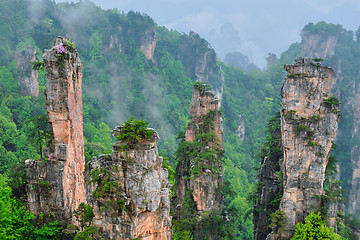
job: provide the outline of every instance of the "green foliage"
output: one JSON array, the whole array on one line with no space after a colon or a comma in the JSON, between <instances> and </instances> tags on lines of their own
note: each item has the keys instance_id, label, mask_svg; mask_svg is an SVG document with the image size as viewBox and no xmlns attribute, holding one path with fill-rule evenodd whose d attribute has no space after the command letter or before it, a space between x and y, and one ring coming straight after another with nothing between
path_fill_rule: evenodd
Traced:
<instances>
[{"instance_id":1,"label":"green foliage","mask_svg":"<svg viewBox=\"0 0 360 240\"><path fill-rule=\"evenodd\" d=\"M44 62L42 61L34 61L36 62L32 62L32 69L37 70L45 70L44 66Z\"/></svg>"},{"instance_id":2,"label":"green foliage","mask_svg":"<svg viewBox=\"0 0 360 240\"><path fill-rule=\"evenodd\" d=\"M219 177L222 173L222 160L224 152L219 145L219 140L214 132L214 119L222 112L209 110L209 112L199 117L201 121L199 124L189 125L196 130L196 137L193 142L183 141L181 142L176 153L176 158L178 162L177 169L182 169L182 176L177 175L177 178L182 177L189 179L195 179L204 174L215 174ZM175 235L174 233L175 239L206 239L209 235L214 236L225 236L227 231L225 230L224 223L224 218L217 213L214 212L209 214L203 213L198 213L196 203L193 199L193 190L188 188L181 205L181 214L180 219L174 219L173 222ZM215 194L222 198L223 194L223 186L219 186ZM179 174L178 170L175 174Z\"/></svg>"},{"instance_id":3,"label":"green foliage","mask_svg":"<svg viewBox=\"0 0 360 240\"><path fill-rule=\"evenodd\" d=\"M89 204L81 203L80 203L79 207L75 210L73 214L76 218L78 222L80 222L82 228L86 227L90 227L91 224L93 219L95 216L90 205Z\"/></svg>"},{"instance_id":4,"label":"green foliage","mask_svg":"<svg viewBox=\"0 0 360 240\"><path fill-rule=\"evenodd\" d=\"M75 43L73 42L69 39L68 39L66 40L65 41L65 45L70 52L71 52L75 51Z\"/></svg>"},{"instance_id":5,"label":"green foliage","mask_svg":"<svg viewBox=\"0 0 360 240\"><path fill-rule=\"evenodd\" d=\"M74 240L92 240L97 238L93 238L97 235L98 231L98 227L94 226L88 226L87 228L86 226L84 230L79 232L75 235Z\"/></svg>"},{"instance_id":6,"label":"green foliage","mask_svg":"<svg viewBox=\"0 0 360 240\"><path fill-rule=\"evenodd\" d=\"M310 122L319 122L321 119L322 118L318 115L315 115L311 116L310 120L309 118Z\"/></svg>"},{"instance_id":7,"label":"green foliage","mask_svg":"<svg viewBox=\"0 0 360 240\"><path fill-rule=\"evenodd\" d=\"M320 58L316 58L312 59L316 62L320 62L325 60L321 58Z\"/></svg>"},{"instance_id":8,"label":"green foliage","mask_svg":"<svg viewBox=\"0 0 360 240\"><path fill-rule=\"evenodd\" d=\"M309 146L314 147L320 146L320 144L316 142L312 141L309 141L308 144Z\"/></svg>"},{"instance_id":9,"label":"green foliage","mask_svg":"<svg viewBox=\"0 0 360 240\"><path fill-rule=\"evenodd\" d=\"M192 83L195 79L193 67L199 53L211 52L211 59L207 69L213 70L216 64L216 56L206 41L194 33L187 35L158 26L154 22L149 16L131 11L127 14L116 10L102 10L89 1L57 4L53 1L43 1L41 18L32 21L26 5L21 1L0 1L0 29L5 35L1 38L0 55L0 173L8 172L12 165L16 166L25 159L40 157L41 151L38 143L29 144L27 137L33 125L25 120L46 114L43 94L38 97L20 96L17 81L16 63L13 59L16 48L22 51L27 46L34 46L38 48L37 59L39 60L41 49L49 48L53 37L68 34L73 36L83 64L83 102L85 149L86 159L110 151L113 140L110 135L109 127L132 116L148 120L162 138L159 142L159 150L164 156L169 157L169 164L174 166L174 154L176 150L176 133L186 125L189 117L188 110L190 104ZM235 196L226 195L226 204L240 213L239 217L232 218L233 227L237 233L233 239L251 239L251 221L243 219L250 205L245 200L247 193L256 180L256 169L262 161L256 155L266 140L266 124L273 114L279 110L279 94L283 79L286 75L282 67L284 63L289 63L301 55L301 43L294 43L281 56L279 61L263 71L255 71L249 74L224 64L221 65L224 76L224 92L222 103L224 110L224 148L226 152L225 159L227 165L225 177L234 184L236 191ZM343 80L336 84L334 91L339 91L344 106L350 106L345 101L352 89L348 87L351 81L357 86L360 80L357 69L360 52L359 37L355 40L352 33L337 25L321 22L317 24L310 24L305 27L302 34L320 34L324 40L330 34L338 37L334 55L323 62L336 70L340 61ZM346 189L350 189L352 177L351 150L357 143L350 136L354 117L352 107L342 108L345 117L339 122L339 128L342 134L338 135L339 150L336 154L342 169L341 177L345 184ZM72 26L69 34L69 26L63 21L59 21L59 12L67 14L78 9L91 9L91 18L96 20ZM157 42L153 60L148 60L140 48L146 38L150 38L156 33ZM40 94L45 90L45 73L39 70ZM243 141L239 139L237 130L243 121L246 131ZM23 177L19 173L13 186L23 186ZM196 42L197 51L184 47L189 42ZM265 149L278 148L270 143ZM204 152L204 156L211 158L210 152ZM15 170L8 174L16 174Z\"/></svg>"},{"instance_id":10,"label":"green foliage","mask_svg":"<svg viewBox=\"0 0 360 240\"><path fill-rule=\"evenodd\" d=\"M134 121L134 117L133 117L128 120L122 125L118 134L116 137L119 140L125 143L125 145L134 144L144 141L149 141L153 135L155 133L151 130L146 128L148 127L149 122L144 122L146 121L135 119Z\"/></svg>"},{"instance_id":11,"label":"green foliage","mask_svg":"<svg viewBox=\"0 0 360 240\"><path fill-rule=\"evenodd\" d=\"M51 187L49 182L45 180L40 181L37 185L38 187L38 188L46 192L48 192L51 188Z\"/></svg>"},{"instance_id":12,"label":"green foliage","mask_svg":"<svg viewBox=\"0 0 360 240\"><path fill-rule=\"evenodd\" d=\"M340 214L338 212L338 218L339 220L337 221L338 233L342 238L343 239L354 240L358 240L357 232L359 232L360 228L360 221L355 218L354 216L350 215L343 215L341 211Z\"/></svg>"},{"instance_id":13,"label":"green foliage","mask_svg":"<svg viewBox=\"0 0 360 240\"><path fill-rule=\"evenodd\" d=\"M266 140L257 156L262 164L267 160L267 164L271 166L273 172L272 175L275 176L273 186L271 191L268 191L266 199L261 199L264 190L263 182L266 179L260 169L258 176L258 183L254 187L248 198L248 200L252 202L254 206L253 210L254 218L254 223L257 223L260 229L266 230L259 234L266 237L272 230L272 227L280 231L282 230L283 219L282 212L278 210L283 194L283 176L281 167L283 158L283 152L281 148L281 133L280 112L276 112L274 117L269 120L267 127L267 133ZM289 113L287 119L293 119L292 115L295 114L295 110Z\"/></svg>"},{"instance_id":14,"label":"green foliage","mask_svg":"<svg viewBox=\"0 0 360 240\"><path fill-rule=\"evenodd\" d=\"M23 206L13 198L11 198L11 188L7 186L5 177L0 174L0 239L23 239L28 240L37 239L41 240L48 239L60 239L61 237L60 233L61 229L58 225L57 221L51 222L50 223L38 226L34 225L31 221L35 218L35 216L24 210Z\"/></svg>"},{"instance_id":15,"label":"green foliage","mask_svg":"<svg viewBox=\"0 0 360 240\"><path fill-rule=\"evenodd\" d=\"M57 221L54 221L47 224L42 225L40 228L34 230L33 237L32 239L40 240L57 239L61 239L61 231L62 229L59 225Z\"/></svg>"},{"instance_id":16,"label":"green foliage","mask_svg":"<svg viewBox=\"0 0 360 240\"><path fill-rule=\"evenodd\" d=\"M212 88L209 85L199 81L195 81L193 84L195 88L197 88L200 92L200 94L204 94Z\"/></svg>"},{"instance_id":17,"label":"green foliage","mask_svg":"<svg viewBox=\"0 0 360 240\"><path fill-rule=\"evenodd\" d=\"M325 223L322 219L320 213L314 214L316 213L312 212L306 217L305 222L305 224L300 223L296 224L295 229L295 234L292 240L303 239L325 239L340 240L341 238L338 234L334 233L334 229L331 227L327 227Z\"/></svg>"},{"instance_id":18,"label":"green foliage","mask_svg":"<svg viewBox=\"0 0 360 240\"><path fill-rule=\"evenodd\" d=\"M169 158L165 157L163 157L162 167L165 169L167 169L168 173L168 179L171 185L174 185L175 181L175 171L172 167L169 162Z\"/></svg>"},{"instance_id":19,"label":"green foliage","mask_svg":"<svg viewBox=\"0 0 360 240\"><path fill-rule=\"evenodd\" d=\"M310 131L309 125L308 127L306 124L298 124L300 125L296 125L295 131L295 135L299 135L304 132L307 133Z\"/></svg>"},{"instance_id":20,"label":"green foliage","mask_svg":"<svg viewBox=\"0 0 360 240\"><path fill-rule=\"evenodd\" d=\"M0 239L17 239L21 237L21 236L25 236L29 234L31 230L31 225L29 221L34 218L34 216L25 211L22 206L20 206L15 200L11 198L11 190L6 184L6 179L0 174Z\"/></svg>"},{"instance_id":21,"label":"green foliage","mask_svg":"<svg viewBox=\"0 0 360 240\"><path fill-rule=\"evenodd\" d=\"M339 35L342 31L342 26L338 24L338 25L333 24L329 24L323 21L321 21L315 24L311 23L310 23L304 27L301 33L302 36L306 35L310 35L315 34L320 35L324 37L327 37L333 35Z\"/></svg>"},{"instance_id":22,"label":"green foliage","mask_svg":"<svg viewBox=\"0 0 360 240\"><path fill-rule=\"evenodd\" d=\"M340 102L338 98L334 96L331 96L327 99L323 101L331 108L334 106L339 106L340 104Z\"/></svg>"},{"instance_id":23,"label":"green foliage","mask_svg":"<svg viewBox=\"0 0 360 240\"><path fill-rule=\"evenodd\" d=\"M91 171L89 175L91 179L89 182L90 185L92 183L97 184L96 190L92 192L92 197L96 199L101 198L103 198L112 194L119 192L120 183L116 181L111 180L111 174L109 169L96 167L96 168ZM113 172L116 169L112 169Z\"/></svg>"},{"instance_id":24,"label":"green foliage","mask_svg":"<svg viewBox=\"0 0 360 240\"><path fill-rule=\"evenodd\" d=\"M282 232L284 228L286 225L286 219L285 212L278 210L276 211L270 215L271 223L269 226L269 227L274 229L274 232Z\"/></svg>"},{"instance_id":25,"label":"green foliage","mask_svg":"<svg viewBox=\"0 0 360 240\"><path fill-rule=\"evenodd\" d=\"M290 120L294 119L294 114L296 114L296 110L290 110L283 116L287 119L291 119Z\"/></svg>"},{"instance_id":26,"label":"green foliage","mask_svg":"<svg viewBox=\"0 0 360 240\"><path fill-rule=\"evenodd\" d=\"M335 156L334 157L334 152L336 149L336 145L337 144L333 143L332 147L328 161L328 163L325 170L325 176L324 189L325 193L322 197L325 203L338 202L344 202L346 201L345 196L345 192L342 188L342 182L338 180L336 180L337 166L337 160Z\"/></svg>"},{"instance_id":27,"label":"green foliage","mask_svg":"<svg viewBox=\"0 0 360 240\"><path fill-rule=\"evenodd\" d=\"M43 157L43 151L44 147L48 146L48 144L52 136L52 132L50 129L49 122L46 115L41 115L43 116L38 116L34 117L27 121L25 121L25 124L29 124L29 129L28 133L27 140L35 146L33 147L37 147L40 155L42 159Z\"/></svg>"}]
</instances>

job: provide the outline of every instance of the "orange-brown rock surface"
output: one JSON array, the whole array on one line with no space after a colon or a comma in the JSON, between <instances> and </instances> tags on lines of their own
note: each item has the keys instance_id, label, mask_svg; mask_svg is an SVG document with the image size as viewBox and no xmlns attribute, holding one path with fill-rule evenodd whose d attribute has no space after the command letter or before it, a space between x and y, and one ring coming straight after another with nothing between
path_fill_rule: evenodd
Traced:
<instances>
[{"instance_id":1,"label":"orange-brown rock surface","mask_svg":"<svg viewBox=\"0 0 360 240\"><path fill-rule=\"evenodd\" d=\"M155 62L154 57L154 53L157 41L156 34L156 32L152 30L149 30L145 33L145 37L142 41L141 47L140 47L143 51L147 59L152 61Z\"/></svg>"},{"instance_id":2,"label":"orange-brown rock surface","mask_svg":"<svg viewBox=\"0 0 360 240\"><path fill-rule=\"evenodd\" d=\"M181 144L178 156L178 162L175 179L174 216L177 220L183 220L190 214L186 211L195 211L199 217L194 223L195 227L194 233L195 238L200 231L202 218L206 218L207 214L221 214L223 202L223 180L222 145L222 128L221 130L222 115L219 111L220 106L219 101L212 92L208 91L205 84L194 85L190 112L191 116L191 121L188 125L186 130L184 142ZM190 200L194 202L195 207L191 210L183 203ZM206 239L216 239L216 236L212 236L210 232ZM181 148L184 148L186 152L182 152Z\"/></svg>"},{"instance_id":3,"label":"orange-brown rock surface","mask_svg":"<svg viewBox=\"0 0 360 240\"><path fill-rule=\"evenodd\" d=\"M102 155L98 159L94 158L89 165L89 176L86 178L89 184L87 194L88 201L93 208L95 216L92 224L98 227L106 239L128 240L133 239L160 240L167 240L172 239L169 191L170 187L167 170L162 167L163 158L159 156L156 143L158 139L157 133L153 130L154 134L150 141L128 145L130 149L126 150L121 149L122 142L116 143L113 147L114 152L110 155ZM105 183L113 186L110 191L102 192ZM98 171L99 181L93 181ZM118 128L113 131L117 134Z\"/></svg>"},{"instance_id":4,"label":"orange-brown rock surface","mask_svg":"<svg viewBox=\"0 0 360 240\"><path fill-rule=\"evenodd\" d=\"M45 50L43 56L45 69L47 74L46 91L46 106L50 125L53 133L53 137L49 152L47 161L41 160L35 162L31 161L27 161L28 173L28 178L31 179L30 184L35 186L42 182L47 184L50 190L47 204L53 209L57 208L58 210L63 212L62 219L71 221L71 213L75 210L81 202L85 202L84 179L84 151L83 128L81 83L82 72L82 65L77 52L69 43L67 39L60 37L54 39L53 46L50 50ZM43 206L37 202L40 193L29 188L28 196L34 196L29 199L30 209L37 213L42 211ZM67 53L60 53L57 49L62 44Z\"/></svg>"},{"instance_id":5,"label":"orange-brown rock surface","mask_svg":"<svg viewBox=\"0 0 360 240\"><path fill-rule=\"evenodd\" d=\"M290 239L294 232L295 224L299 222L304 222L304 218L312 211L318 212L324 204L318 196L324 194L323 187L325 176L325 171L333 140L337 132L339 114L338 113L338 104L330 104L326 101L331 95L332 79L334 75L334 71L330 68L321 66L319 63L314 63L306 58L300 58L295 60L295 64L291 65L285 65L284 68L289 73L283 85L281 95L282 99L281 122L282 142L284 154L284 159L282 164L284 193L280 205L280 210L285 212L286 222L286 226L279 239Z\"/></svg>"},{"instance_id":6,"label":"orange-brown rock surface","mask_svg":"<svg viewBox=\"0 0 360 240\"><path fill-rule=\"evenodd\" d=\"M39 92L38 76L38 72L37 71L32 69L32 64L35 60L36 50L34 47L28 46L21 53L18 49L15 55L16 59L16 67L18 74L18 83L19 89L21 94L27 96L38 96Z\"/></svg>"}]
</instances>

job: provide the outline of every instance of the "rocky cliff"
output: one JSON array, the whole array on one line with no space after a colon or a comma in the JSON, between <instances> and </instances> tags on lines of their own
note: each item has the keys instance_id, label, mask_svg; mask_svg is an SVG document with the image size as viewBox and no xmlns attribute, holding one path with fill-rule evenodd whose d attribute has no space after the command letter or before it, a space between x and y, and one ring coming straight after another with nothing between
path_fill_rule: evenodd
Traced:
<instances>
[{"instance_id":1,"label":"rocky cliff","mask_svg":"<svg viewBox=\"0 0 360 240\"><path fill-rule=\"evenodd\" d=\"M155 24L152 19L145 15L141 15L137 13L130 11L127 16L132 19L127 23L122 23L114 27L114 31L113 32L108 39L105 39L102 51L103 53L108 54L113 50L120 53L129 53L129 51L133 51L137 48L141 49L144 53L145 57L155 63L154 54L157 42L157 37L156 33ZM132 25L132 27L129 26Z\"/></svg>"},{"instance_id":2,"label":"rocky cliff","mask_svg":"<svg viewBox=\"0 0 360 240\"><path fill-rule=\"evenodd\" d=\"M332 36L324 37L323 35L319 34L307 34L303 33L302 36L302 51L301 49L302 56L311 56L317 58L323 58L323 59L332 57L334 54L337 41L337 36Z\"/></svg>"},{"instance_id":3,"label":"rocky cliff","mask_svg":"<svg viewBox=\"0 0 360 240\"><path fill-rule=\"evenodd\" d=\"M38 76L38 72L37 71L32 69L32 64L35 60L36 50L34 47L28 46L21 53L18 49L15 54L16 62L16 67L18 74L18 83L19 89L21 94L25 96L38 96L39 92Z\"/></svg>"},{"instance_id":4,"label":"rocky cliff","mask_svg":"<svg viewBox=\"0 0 360 240\"><path fill-rule=\"evenodd\" d=\"M70 214L75 210L81 202L85 202L84 179L84 165L85 163L84 156L83 123L82 112L82 96L81 91L82 65L76 50L69 40L59 37L54 40L52 48L43 52L44 66L47 74L46 91L45 95L46 99L46 105L49 121L53 135L52 141L46 159L34 161L29 159L26 163L28 182L28 200L31 211L35 213L46 212L50 211L61 212L57 218L67 223L76 223ZM44 193L38 189L47 191L47 194L42 194Z\"/></svg>"},{"instance_id":5,"label":"rocky cliff","mask_svg":"<svg viewBox=\"0 0 360 240\"><path fill-rule=\"evenodd\" d=\"M280 233L281 239L290 239L294 232L295 223L303 222L305 217L312 211L318 212L323 205L321 198L317 197L324 194L323 186L325 178L325 171L328 161L330 150L337 131L339 116L339 103L336 98L331 97L331 89L334 72L331 68L321 66L319 63L314 63L306 58L300 58L295 60L295 64L291 65L285 65L284 67L288 74L283 85L281 93L281 129L284 158L282 165L283 173L283 182L284 192L280 204L280 210L283 211L286 218L284 231Z\"/></svg>"},{"instance_id":6,"label":"rocky cliff","mask_svg":"<svg viewBox=\"0 0 360 240\"><path fill-rule=\"evenodd\" d=\"M154 134L150 140L134 144L129 144L126 151L123 147L125 143L120 141L113 146L113 153L109 155L102 155L98 159L94 158L89 164L87 182L88 190L87 198L93 209L95 217L93 220L93 225L98 227L106 239L119 239L123 240L138 239L144 239L151 240L160 239L167 240L172 238L169 192L168 171L162 167L163 158L158 155L157 145L155 141L159 139L156 132L152 130ZM116 136L121 129L118 128L114 132Z\"/></svg>"},{"instance_id":7,"label":"rocky cliff","mask_svg":"<svg viewBox=\"0 0 360 240\"><path fill-rule=\"evenodd\" d=\"M179 57L185 67L187 75L192 79L198 80L198 81L210 84L212 86L212 90L215 94L216 97L220 100L222 99L224 78L222 73L221 66L218 66L215 52L210 46L208 42L197 34L191 31L189 35L182 35L180 40L178 49Z\"/></svg>"},{"instance_id":8,"label":"rocky cliff","mask_svg":"<svg viewBox=\"0 0 360 240\"><path fill-rule=\"evenodd\" d=\"M175 183L174 212L174 216L178 221L189 220L194 224L193 234L200 239L205 236L208 239L216 239L216 235L206 228L201 224L210 216L221 215L223 204L223 168L222 157L223 153L222 148L222 128L221 130L222 115L219 109L219 101L212 92L208 91L205 84L198 83L194 85L190 112L191 116L191 121L187 127L184 141L181 144L177 153L178 164L176 170ZM206 232L201 237L202 232Z\"/></svg>"},{"instance_id":9,"label":"rocky cliff","mask_svg":"<svg viewBox=\"0 0 360 240\"><path fill-rule=\"evenodd\" d=\"M356 51L356 49L346 37L347 36L353 40L352 35L340 26L336 26L331 24L318 23L318 24L306 28L302 32L302 54L307 57L313 56L314 57L324 58L336 72L336 74L333 80L332 91L336 97L340 99L342 104L340 109L344 117L339 124L339 131L335 141L338 146L339 153L337 156L339 169L338 176L343 182L344 189L348 191L347 211L358 219L360 218L360 204L357 200L360 196L360 187L359 183L360 175L360 150L359 139L360 107L359 103L360 95L359 85L357 80L359 73L359 68L358 63L352 59L351 54L345 59L346 52L344 47L351 49L350 51ZM322 24L323 29L327 29L327 31L316 29L310 29ZM348 41L344 42L345 38Z\"/></svg>"}]
</instances>

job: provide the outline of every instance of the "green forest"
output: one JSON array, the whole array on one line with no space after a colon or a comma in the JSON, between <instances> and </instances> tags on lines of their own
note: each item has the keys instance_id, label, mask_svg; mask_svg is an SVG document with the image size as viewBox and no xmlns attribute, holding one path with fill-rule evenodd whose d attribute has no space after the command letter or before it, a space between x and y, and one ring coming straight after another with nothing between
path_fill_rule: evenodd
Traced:
<instances>
[{"instance_id":1,"label":"green forest","mask_svg":"<svg viewBox=\"0 0 360 240\"><path fill-rule=\"evenodd\" d=\"M225 64L218 58L208 42L193 32L186 34L157 25L151 17L145 14L131 11L126 13L117 9L104 10L89 1L77 3L56 3L50 0L45 1L41 14L35 15L28 11L29 0L1 0L0 5L0 215L0 239L60 239L62 232L56 220L46 224L46 216L35 216L24 209L26 180L24 160L46 158L42 152L51 137L50 127L47 122L44 93L46 80L45 69L38 69L39 96L26 96L19 90L16 53L23 53L28 46L36 48L36 61L42 61L42 50L51 48L53 37L65 36L71 39L78 51L83 65L83 119L86 163L94 156L110 152L116 140L110 132L118 124L122 124L132 117L144 120L159 133L160 139L158 143L159 153L168 160L170 170L175 169L178 161L176 154L187 124L190 120L189 112L193 85L197 80L199 64L206 64L206 82L216 92L221 92L221 103L223 114L223 139L225 175L225 206L229 219L224 228L226 232L224 239L253 240L253 221L254 193L257 187L257 176L261 162L271 143L271 129L267 129L268 123L280 109L280 91L286 73L282 65L293 63L293 59L301 56L304 42L294 43L278 58L264 69L248 71ZM352 176L351 149L359 144L359 137L354 134L354 96L359 87L360 29L355 34L339 25L321 22L306 25L301 32L302 38L317 33L324 42L331 35L338 39L333 55L325 59L321 64L332 67L338 74L332 93L341 101L341 118L336 142L337 148L334 152L340 169L339 175L346 198L354 180ZM344 239L352 239L349 228L358 228L359 223L347 216L342 232ZM147 55L143 50L154 42L156 38L156 46L152 56ZM77 11L83 20L73 24L69 21L78 21L66 15ZM205 63L199 61L206 53L208 57ZM170 174L170 182L174 182L174 175ZM241 126L246 132L240 132ZM296 232L301 231L300 225Z\"/></svg>"}]
</instances>

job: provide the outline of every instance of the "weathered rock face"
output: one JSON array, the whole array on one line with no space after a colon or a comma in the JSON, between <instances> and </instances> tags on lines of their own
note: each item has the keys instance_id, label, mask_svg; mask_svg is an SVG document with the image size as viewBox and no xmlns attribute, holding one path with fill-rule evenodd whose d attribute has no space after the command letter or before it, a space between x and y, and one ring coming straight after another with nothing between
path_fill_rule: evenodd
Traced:
<instances>
[{"instance_id":1,"label":"weathered rock face","mask_svg":"<svg viewBox=\"0 0 360 240\"><path fill-rule=\"evenodd\" d=\"M323 35L317 34L310 34L302 33L302 56L310 56L318 58L323 58L323 59L332 57L334 55L337 42L337 36L329 36L325 38Z\"/></svg>"},{"instance_id":2,"label":"weathered rock face","mask_svg":"<svg viewBox=\"0 0 360 240\"><path fill-rule=\"evenodd\" d=\"M220 110L220 103L218 99L214 95L212 92L200 89L196 85L193 89L190 111L191 119L191 123L187 127L185 136L185 140L190 142L194 141L199 132L198 129L198 125L204 121L204 116L208 114L211 111L215 112L215 117L213 118L213 122L214 126L213 130L216 135L220 147L222 148L222 131L221 127L222 117L218 111ZM205 85L203 85L203 86L205 90Z\"/></svg>"},{"instance_id":3,"label":"weathered rock face","mask_svg":"<svg viewBox=\"0 0 360 240\"><path fill-rule=\"evenodd\" d=\"M240 114L238 117L239 119L238 121L239 125L236 132L238 136L241 141L241 143L244 139L246 130L245 125L245 123L243 118Z\"/></svg>"},{"instance_id":4,"label":"weathered rock face","mask_svg":"<svg viewBox=\"0 0 360 240\"><path fill-rule=\"evenodd\" d=\"M190 113L192 118L186 129L185 140L179 148L185 147L187 152L177 156L179 162L176 171L175 181L174 216L177 220L184 220L189 216L189 212L195 212L198 217L195 226L195 237L200 231L202 218L208 213L213 214L221 214L223 203L223 180L222 147L222 132L221 128L222 116L219 110L219 102L212 92L207 91L205 85L198 86L194 85ZM194 202L194 209L190 209L187 202L189 201ZM209 234L206 239L216 239L216 237Z\"/></svg>"},{"instance_id":5,"label":"weathered rock face","mask_svg":"<svg viewBox=\"0 0 360 240\"><path fill-rule=\"evenodd\" d=\"M129 149L125 151L121 149L122 143L118 142L113 146L114 152L110 155L103 155L89 163L89 170L90 174L87 178L88 183L87 196L88 201L93 208L95 216L93 220L93 225L97 226L107 239L115 239L128 240L137 238L149 240L162 239L166 240L172 238L170 210L168 171L162 167L163 158L158 155L157 147L155 142L158 138L157 134L154 130L154 135L150 141L136 144L129 145ZM115 128L115 134L119 131ZM106 186L112 186L109 190Z\"/></svg>"},{"instance_id":6,"label":"weathered rock face","mask_svg":"<svg viewBox=\"0 0 360 240\"><path fill-rule=\"evenodd\" d=\"M360 137L359 135L360 117L360 90L359 88L353 79L345 83L343 71L346 75L346 69L350 67L342 63L347 60L334 56L336 60L332 61L336 74L333 80L332 90L335 96L341 100L341 111L347 118L340 122L338 135L335 142L343 148L342 152L351 152L350 157L338 157L339 164L343 167L338 170L338 176L349 182L351 175L348 173L352 171L352 179L350 184L344 184L344 188L348 191L347 211L355 217L360 219L360 204L357 200L360 196L360 186L359 182L360 176L360 154L358 141ZM338 45L337 36L333 35L305 34L305 37L303 33L302 48L302 53L308 57L313 56L323 58L330 58L334 55L334 51ZM342 94L341 88L347 88L346 95Z\"/></svg>"},{"instance_id":7,"label":"weathered rock face","mask_svg":"<svg viewBox=\"0 0 360 240\"><path fill-rule=\"evenodd\" d=\"M62 227L66 227L70 223L68 211L66 211L63 199L64 193L63 182L65 161L50 161L48 162L44 160L26 160L25 164L27 181L26 189L27 199L27 206L31 213L38 215L43 213L45 220L48 216L51 219L56 219Z\"/></svg>"},{"instance_id":8,"label":"weathered rock face","mask_svg":"<svg viewBox=\"0 0 360 240\"><path fill-rule=\"evenodd\" d=\"M221 66L217 65L216 55L214 50L210 47L208 42L204 39L200 38L200 36L194 32L190 32L189 36L182 36L180 40L178 52L179 52L179 58L182 62L185 68L187 74L191 79L195 79L201 82L208 83L212 86L212 91L214 92L216 97L220 100L222 99L223 89L224 76L222 74Z\"/></svg>"},{"instance_id":9,"label":"weathered rock face","mask_svg":"<svg viewBox=\"0 0 360 240\"><path fill-rule=\"evenodd\" d=\"M140 47L143 51L147 59L152 61L155 62L154 55L154 53L157 41L156 36L156 32L154 31L148 30L145 35L145 37L146 38L142 39L141 47Z\"/></svg>"},{"instance_id":10,"label":"weathered rock face","mask_svg":"<svg viewBox=\"0 0 360 240\"><path fill-rule=\"evenodd\" d=\"M18 72L18 81L19 89L21 94L27 96L38 96L39 92L38 77L38 73L37 71L32 69L32 64L35 60L36 51L35 47L27 46L23 52L18 51L16 52L15 56L17 64L16 63L16 68Z\"/></svg>"},{"instance_id":11,"label":"weathered rock face","mask_svg":"<svg viewBox=\"0 0 360 240\"><path fill-rule=\"evenodd\" d=\"M48 184L50 190L47 204L54 208L56 208L63 213L62 219L66 222L76 224L75 219L72 219L71 214L78 206L81 202L85 202L84 179L84 146L83 133L82 100L81 89L82 65L77 52L74 48L70 46L65 38L58 37L54 40L53 47L49 50L45 50L43 56L45 69L47 73L46 94L46 106L50 125L53 133L53 138L50 148L48 163L43 160L36 161L34 165L28 161L27 166L30 185L35 186L42 182ZM46 211L42 208L46 203L38 190L29 188L28 196L30 199L30 208L37 212ZM59 53L59 47L62 43L66 53ZM36 201L40 198L40 202Z\"/></svg>"},{"instance_id":12,"label":"weathered rock face","mask_svg":"<svg viewBox=\"0 0 360 240\"><path fill-rule=\"evenodd\" d=\"M139 34L139 32L135 33L133 29L128 29L127 31L120 26L118 27L119 35L111 35L105 44L102 50L105 53L110 53L114 49L119 52L123 53L127 51L126 46L127 45L123 43L127 40L125 39L130 39L134 38L141 44L138 46L144 53L145 57L155 63L154 54L157 42L156 32L154 28L150 27ZM140 35L140 39L137 39L139 37Z\"/></svg>"},{"instance_id":13,"label":"weathered rock face","mask_svg":"<svg viewBox=\"0 0 360 240\"><path fill-rule=\"evenodd\" d=\"M286 226L284 230L281 234L281 239L290 239L294 232L295 224L299 222L303 222L306 216L313 211L318 212L323 204L321 200L315 196L323 195L323 185L325 177L325 169L327 165L332 142L337 132L338 122L338 104L334 104L330 101L324 101L331 96L332 79L334 75L334 71L330 68L313 63L308 59L301 58L295 60L295 65L285 65L285 69L288 73L282 88L282 97L281 122L282 142L284 154L284 159L282 164L284 193L280 205L280 210L285 212L286 220Z\"/></svg>"}]
</instances>

